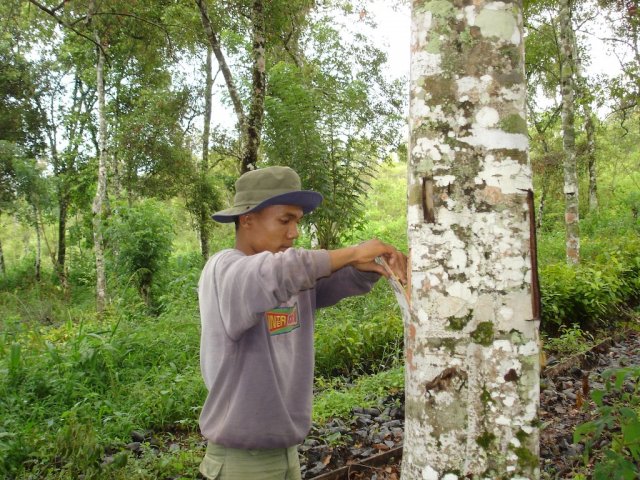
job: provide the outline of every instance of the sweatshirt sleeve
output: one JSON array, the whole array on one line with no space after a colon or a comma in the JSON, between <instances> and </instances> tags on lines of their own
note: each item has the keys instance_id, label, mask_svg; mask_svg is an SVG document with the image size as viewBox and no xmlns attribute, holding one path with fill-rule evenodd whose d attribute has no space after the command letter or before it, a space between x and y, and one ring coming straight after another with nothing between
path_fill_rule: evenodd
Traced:
<instances>
[{"instance_id":1,"label":"sweatshirt sleeve","mask_svg":"<svg viewBox=\"0 0 640 480\"><path fill-rule=\"evenodd\" d=\"M215 304L219 309L219 313L214 310L212 314L221 316L221 320L227 334L231 339L236 340L247 330L257 324L262 318L263 313L285 302L298 292L315 287L318 278L331 274L329 253L325 250L310 250L290 248L284 252L277 253L265 252L247 256L236 250L222 252L217 260L213 259L205 267L201 276L199 287L200 303Z\"/></svg>"},{"instance_id":2,"label":"sweatshirt sleeve","mask_svg":"<svg viewBox=\"0 0 640 480\"><path fill-rule=\"evenodd\" d=\"M321 308L331 306L335 304L342 299L351 296L359 295L367 293L372 289L374 284L381 276L374 272L363 272L351 266L347 266L335 272L328 277L320 279L316 285L316 307Z\"/></svg>"}]
</instances>

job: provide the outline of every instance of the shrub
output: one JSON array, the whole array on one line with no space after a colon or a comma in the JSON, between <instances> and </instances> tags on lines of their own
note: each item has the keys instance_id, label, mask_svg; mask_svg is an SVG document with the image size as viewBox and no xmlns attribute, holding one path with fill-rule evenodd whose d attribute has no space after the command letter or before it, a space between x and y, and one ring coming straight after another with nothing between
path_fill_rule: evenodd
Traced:
<instances>
[{"instance_id":1,"label":"shrub","mask_svg":"<svg viewBox=\"0 0 640 480\"><path fill-rule=\"evenodd\" d=\"M540 276L542 304L543 328L549 333L557 332L560 326L569 326L576 324L587 329L605 325L610 316L619 312L623 305L636 299L640 285L640 242L629 239L619 239L618 242L601 249L591 260L575 266L564 263L554 263L540 268Z\"/></svg>"},{"instance_id":2,"label":"shrub","mask_svg":"<svg viewBox=\"0 0 640 480\"><path fill-rule=\"evenodd\" d=\"M154 277L165 264L170 255L173 236L172 226L164 214L162 205L158 201L147 199L131 207L122 205L116 208L107 228L106 236L117 271L126 278L131 278L136 286L139 293L148 306L151 301L150 293Z\"/></svg>"},{"instance_id":3,"label":"shrub","mask_svg":"<svg viewBox=\"0 0 640 480\"><path fill-rule=\"evenodd\" d=\"M382 278L368 295L345 299L335 306L320 311L316 323L315 341L316 355L316 373L323 376L342 375L377 372L389 367L402 354L403 340L403 322L393 292Z\"/></svg>"},{"instance_id":4,"label":"shrub","mask_svg":"<svg viewBox=\"0 0 640 480\"><path fill-rule=\"evenodd\" d=\"M631 480L640 478L640 395L640 366L608 370L604 372L605 388L593 391L591 397L596 406L597 412L594 420L579 425L574 432L574 443L585 442L584 462L587 466L593 461L590 457L596 445L604 439L604 446L601 450L602 455L595 464L593 474L594 480L605 480L612 479Z\"/></svg>"}]
</instances>

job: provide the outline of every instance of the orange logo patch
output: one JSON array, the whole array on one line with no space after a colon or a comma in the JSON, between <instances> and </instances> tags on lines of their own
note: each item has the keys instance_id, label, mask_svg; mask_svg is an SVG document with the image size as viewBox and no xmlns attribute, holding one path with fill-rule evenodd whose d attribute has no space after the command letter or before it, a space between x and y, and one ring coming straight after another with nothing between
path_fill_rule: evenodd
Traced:
<instances>
[{"instance_id":1,"label":"orange logo patch","mask_svg":"<svg viewBox=\"0 0 640 480\"><path fill-rule=\"evenodd\" d=\"M279 307L270 311L266 312L266 318L269 331L272 336L288 333L300 327L298 316L297 302L293 307Z\"/></svg>"}]
</instances>

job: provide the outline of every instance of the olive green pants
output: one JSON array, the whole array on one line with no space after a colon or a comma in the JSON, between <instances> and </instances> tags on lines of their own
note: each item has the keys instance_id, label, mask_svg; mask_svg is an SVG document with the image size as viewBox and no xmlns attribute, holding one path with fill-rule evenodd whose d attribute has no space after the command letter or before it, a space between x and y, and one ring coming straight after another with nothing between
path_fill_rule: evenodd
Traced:
<instances>
[{"instance_id":1,"label":"olive green pants","mask_svg":"<svg viewBox=\"0 0 640 480\"><path fill-rule=\"evenodd\" d=\"M205 456L200 465L200 473L206 478L212 480L301 480L300 465L296 446L287 448L250 450L228 448L209 442L207 448Z\"/></svg>"}]
</instances>

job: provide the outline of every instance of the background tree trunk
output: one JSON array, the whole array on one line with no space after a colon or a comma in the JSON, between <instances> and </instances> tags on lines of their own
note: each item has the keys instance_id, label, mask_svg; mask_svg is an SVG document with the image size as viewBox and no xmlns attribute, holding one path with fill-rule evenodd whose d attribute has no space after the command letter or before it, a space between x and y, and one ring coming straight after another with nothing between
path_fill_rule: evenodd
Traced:
<instances>
[{"instance_id":1,"label":"background tree trunk","mask_svg":"<svg viewBox=\"0 0 640 480\"><path fill-rule=\"evenodd\" d=\"M32 204L32 208L34 217L34 223L36 235L36 253L34 266L35 274L35 279L39 282L41 278L41 240L41 234L40 227L38 219L38 213L37 208L35 202Z\"/></svg>"},{"instance_id":2,"label":"background tree trunk","mask_svg":"<svg viewBox=\"0 0 640 480\"><path fill-rule=\"evenodd\" d=\"M265 46L266 37L265 28L265 17L263 0L254 0L252 10L252 40L253 44L252 51L253 55L252 76L252 93L250 109L247 124L247 138L242 163L242 173L256 168L260 143L264 113L264 105L266 82L266 69Z\"/></svg>"},{"instance_id":3,"label":"background tree trunk","mask_svg":"<svg viewBox=\"0 0 640 480\"><path fill-rule=\"evenodd\" d=\"M0 273L4 275L6 274L6 267L4 257L1 239L0 242Z\"/></svg>"},{"instance_id":4,"label":"background tree trunk","mask_svg":"<svg viewBox=\"0 0 640 480\"><path fill-rule=\"evenodd\" d=\"M411 254L411 313L406 315L406 416L402 476L406 480L433 480L453 478L535 478L539 477L537 414L539 398L539 358L537 304L532 299L534 276L531 230L533 208L525 104L524 52L521 3L477 2L472 5L452 1L434 2L414 0L412 12L408 225Z\"/></svg>"},{"instance_id":5,"label":"background tree trunk","mask_svg":"<svg viewBox=\"0 0 640 480\"><path fill-rule=\"evenodd\" d=\"M589 211L595 211L598 207L597 182L596 159L596 153L595 116L591 110L590 106L585 106L585 130L587 137L587 160L589 180Z\"/></svg>"},{"instance_id":6,"label":"background tree trunk","mask_svg":"<svg viewBox=\"0 0 640 480\"><path fill-rule=\"evenodd\" d=\"M565 156L564 167L565 222L566 226L566 257L568 263L579 263L580 240L579 225L579 195L575 143L575 111L574 107L575 81L574 77L575 65L574 36L571 21L571 0L561 0L559 19L561 59L561 80L562 114L563 146Z\"/></svg>"},{"instance_id":7,"label":"background tree trunk","mask_svg":"<svg viewBox=\"0 0 640 480\"><path fill-rule=\"evenodd\" d=\"M202 143L202 160L200 169L201 181L205 183L208 169L210 130L212 110L212 89L213 85L212 64L212 49L210 45L207 46L206 66L205 100L204 125ZM207 215L208 209L205 205L201 205L200 210L199 226L198 226L201 248L201 253L205 262L209 256L209 238L207 224L210 220Z\"/></svg>"},{"instance_id":8,"label":"background tree trunk","mask_svg":"<svg viewBox=\"0 0 640 480\"><path fill-rule=\"evenodd\" d=\"M98 103L98 112L99 128L98 133L99 155L97 191L93 203L93 226L94 248L96 263L96 306L98 314L102 314L105 308L107 296L103 238L103 219L105 210L107 191L107 131L105 111L105 85L104 72L105 56L102 48L97 49L98 58L96 70L96 76ZM101 44L97 31L94 35L97 43Z\"/></svg>"}]
</instances>

